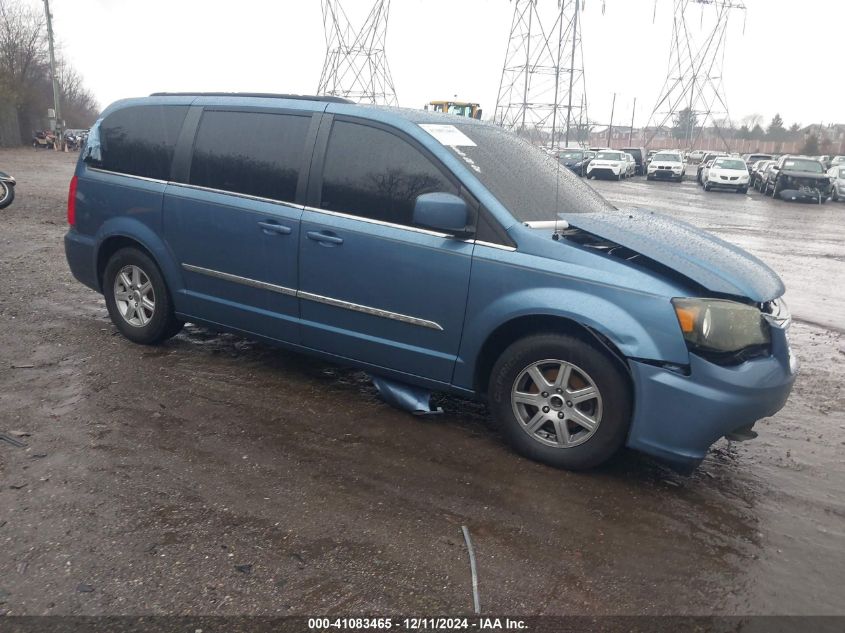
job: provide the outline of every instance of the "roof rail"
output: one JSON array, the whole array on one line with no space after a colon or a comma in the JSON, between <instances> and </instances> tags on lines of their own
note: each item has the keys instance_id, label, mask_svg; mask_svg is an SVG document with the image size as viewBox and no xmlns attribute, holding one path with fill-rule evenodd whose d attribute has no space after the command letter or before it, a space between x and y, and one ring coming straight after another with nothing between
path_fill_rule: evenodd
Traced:
<instances>
[{"instance_id":1,"label":"roof rail","mask_svg":"<svg viewBox=\"0 0 845 633\"><path fill-rule=\"evenodd\" d=\"M150 95L151 97L162 96L187 96L210 97L247 97L270 98L278 98L316 101L351 104L356 102L344 98L328 95L304 95L272 93L234 92L155 92Z\"/></svg>"}]
</instances>

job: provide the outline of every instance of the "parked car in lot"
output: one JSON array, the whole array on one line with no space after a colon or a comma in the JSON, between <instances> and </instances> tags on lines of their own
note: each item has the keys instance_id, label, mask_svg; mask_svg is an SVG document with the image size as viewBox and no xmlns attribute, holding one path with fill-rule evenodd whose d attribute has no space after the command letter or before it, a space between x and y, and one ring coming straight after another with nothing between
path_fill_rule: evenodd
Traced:
<instances>
[{"instance_id":1,"label":"parked car in lot","mask_svg":"<svg viewBox=\"0 0 845 633\"><path fill-rule=\"evenodd\" d=\"M831 158L830 163L830 167L842 166L845 165L845 156L841 155L836 155Z\"/></svg>"},{"instance_id":2,"label":"parked car in lot","mask_svg":"<svg viewBox=\"0 0 845 633\"><path fill-rule=\"evenodd\" d=\"M760 186L767 167L777 162L774 160L760 160L753 165L750 171L749 182L749 186L760 191Z\"/></svg>"},{"instance_id":3,"label":"parked car in lot","mask_svg":"<svg viewBox=\"0 0 845 633\"><path fill-rule=\"evenodd\" d=\"M769 162L764 168L757 171L757 176L754 183L754 188L761 193L765 195L766 191L766 184L773 173L777 171L778 161L774 160Z\"/></svg>"},{"instance_id":4,"label":"parked car in lot","mask_svg":"<svg viewBox=\"0 0 845 633\"><path fill-rule=\"evenodd\" d=\"M845 163L830 168L827 173L831 181L830 195L833 201L845 200Z\"/></svg>"},{"instance_id":5,"label":"parked car in lot","mask_svg":"<svg viewBox=\"0 0 845 633\"><path fill-rule=\"evenodd\" d=\"M684 178L686 171L686 165L680 152L672 150L668 150L656 153L647 167L647 180L662 179L675 180L680 183Z\"/></svg>"},{"instance_id":6,"label":"parked car in lot","mask_svg":"<svg viewBox=\"0 0 845 633\"><path fill-rule=\"evenodd\" d=\"M699 185L703 186L704 182L702 176L702 174L706 166L712 162L712 160L720 156L726 156L726 153L722 152L709 152L704 155L702 160L699 164L697 168L696 176L696 180Z\"/></svg>"},{"instance_id":7,"label":"parked car in lot","mask_svg":"<svg viewBox=\"0 0 845 633\"><path fill-rule=\"evenodd\" d=\"M761 154L744 154L742 158L746 164L749 172L750 172L755 163L759 162L757 161L769 160L773 159L773 156L769 154Z\"/></svg>"},{"instance_id":8,"label":"parked car in lot","mask_svg":"<svg viewBox=\"0 0 845 633\"><path fill-rule=\"evenodd\" d=\"M503 435L521 453L554 466L577 469L600 465L624 445L655 455L684 470L695 466L717 438L750 439L754 422L781 409L790 393L796 370L786 333L789 322L781 279L756 257L703 231L652 212L615 208L555 160L523 139L493 124L423 111L375 108L336 98L217 94L167 94L120 101L105 109L80 156L69 188L65 248L70 270L79 281L103 294L114 327L135 344L157 344L176 334L187 320L369 371L388 392L419 395L439 390L486 400ZM126 357L142 353L126 346L117 352ZM621 154L600 159L621 166Z\"/></svg>"},{"instance_id":9,"label":"parked car in lot","mask_svg":"<svg viewBox=\"0 0 845 633\"><path fill-rule=\"evenodd\" d=\"M573 172L580 176L586 176L587 166L596 153L589 150L564 150L559 153L558 160Z\"/></svg>"},{"instance_id":10,"label":"parked car in lot","mask_svg":"<svg viewBox=\"0 0 845 633\"><path fill-rule=\"evenodd\" d=\"M627 153L632 156L636 164L635 175L645 175L646 163L648 154L644 147L631 147L629 148L623 148L620 150Z\"/></svg>"},{"instance_id":11,"label":"parked car in lot","mask_svg":"<svg viewBox=\"0 0 845 633\"><path fill-rule=\"evenodd\" d=\"M628 169L628 164L623 152L616 150L602 150L597 152L595 157L591 160L587 167L587 178L614 178L617 180L621 180L626 177Z\"/></svg>"},{"instance_id":12,"label":"parked car in lot","mask_svg":"<svg viewBox=\"0 0 845 633\"><path fill-rule=\"evenodd\" d=\"M696 164L701 162L705 154L704 150L692 150L688 155L688 162L693 163L691 164Z\"/></svg>"},{"instance_id":13,"label":"parked car in lot","mask_svg":"<svg viewBox=\"0 0 845 633\"><path fill-rule=\"evenodd\" d=\"M821 162L812 158L800 156L784 155L768 171L763 193L768 194L775 198L781 198L794 201L800 199L816 201L820 204L824 203L830 195L831 182Z\"/></svg>"},{"instance_id":14,"label":"parked car in lot","mask_svg":"<svg viewBox=\"0 0 845 633\"><path fill-rule=\"evenodd\" d=\"M633 156L630 153L624 152L623 153L626 163L626 168L625 177L634 177L637 173L637 169L636 162Z\"/></svg>"},{"instance_id":15,"label":"parked car in lot","mask_svg":"<svg viewBox=\"0 0 845 633\"><path fill-rule=\"evenodd\" d=\"M749 182L749 173L745 163L741 158L723 157L713 159L712 164L707 169L703 177L704 187L705 191L710 191L715 188L727 188L735 190L738 193L747 193Z\"/></svg>"}]
</instances>

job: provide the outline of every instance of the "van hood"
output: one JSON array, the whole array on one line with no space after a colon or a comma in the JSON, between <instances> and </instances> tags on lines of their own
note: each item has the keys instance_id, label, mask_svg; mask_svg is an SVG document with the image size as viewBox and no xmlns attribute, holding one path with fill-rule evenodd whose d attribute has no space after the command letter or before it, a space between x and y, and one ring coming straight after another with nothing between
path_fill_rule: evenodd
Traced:
<instances>
[{"instance_id":1,"label":"van hood","mask_svg":"<svg viewBox=\"0 0 845 633\"><path fill-rule=\"evenodd\" d=\"M560 217L573 227L625 247L670 268L714 293L743 297L755 302L765 302L779 297L786 291L783 283L777 274L760 260L743 250L687 223L643 209L632 208L600 213L561 213Z\"/></svg>"}]
</instances>

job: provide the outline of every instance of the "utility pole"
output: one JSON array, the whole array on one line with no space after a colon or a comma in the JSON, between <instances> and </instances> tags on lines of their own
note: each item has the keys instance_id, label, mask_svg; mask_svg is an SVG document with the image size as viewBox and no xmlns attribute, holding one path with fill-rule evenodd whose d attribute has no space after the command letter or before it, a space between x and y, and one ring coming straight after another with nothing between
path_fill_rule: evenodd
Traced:
<instances>
[{"instance_id":1,"label":"utility pole","mask_svg":"<svg viewBox=\"0 0 845 633\"><path fill-rule=\"evenodd\" d=\"M54 49L54 42L52 26L52 18L49 6L49 0L44 0L49 48L50 63L54 101L54 107L56 134L60 149L64 149L64 138L60 99L60 94L56 70L56 65Z\"/></svg>"},{"instance_id":2,"label":"utility pole","mask_svg":"<svg viewBox=\"0 0 845 633\"><path fill-rule=\"evenodd\" d=\"M612 109L611 111L610 122L608 126L607 141L607 147L611 147L611 140L612 132L613 120L615 109L615 103L616 93L613 93Z\"/></svg>"},{"instance_id":3,"label":"utility pole","mask_svg":"<svg viewBox=\"0 0 845 633\"><path fill-rule=\"evenodd\" d=\"M567 110L567 119L565 137L565 146L568 147L572 104L573 85L575 69L575 62L576 46L578 26L578 16L580 8L580 0L576 0L575 5L575 10L573 18L573 29L570 67L568 101Z\"/></svg>"},{"instance_id":4,"label":"utility pole","mask_svg":"<svg viewBox=\"0 0 845 633\"><path fill-rule=\"evenodd\" d=\"M634 97L632 112L631 125L629 133L629 147L632 143L632 140L634 128L634 122L636 107L636 97Z\"/></svg>"}]
</instances>

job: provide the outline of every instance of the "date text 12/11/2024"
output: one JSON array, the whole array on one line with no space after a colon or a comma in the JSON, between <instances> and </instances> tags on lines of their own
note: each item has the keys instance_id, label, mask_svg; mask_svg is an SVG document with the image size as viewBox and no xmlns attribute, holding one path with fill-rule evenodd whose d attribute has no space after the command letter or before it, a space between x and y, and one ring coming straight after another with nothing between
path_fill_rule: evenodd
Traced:
<instances>
[{"instance_id":1,"label":"date text 12/11/2024","mask_svg":"<svg viewBox=\"0 0 845 633\"><path fill-rule=\"evenodd\" d=\"M411 631L442 630L523 630L527 628L524 620L516 618L506 618L486 617L473 619L469 618L447 618L443 617L417 618L381 618L354 617L350 618L308 618L308 629L312 631L355 630L387 630L394 629Z\"/></svg>"}]
</instances>

